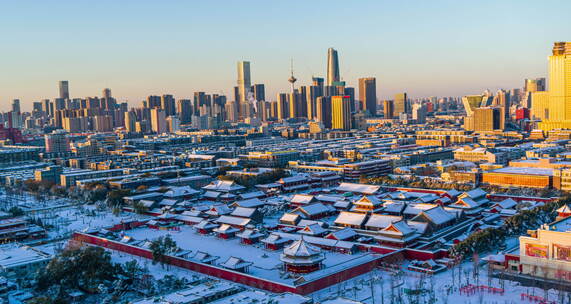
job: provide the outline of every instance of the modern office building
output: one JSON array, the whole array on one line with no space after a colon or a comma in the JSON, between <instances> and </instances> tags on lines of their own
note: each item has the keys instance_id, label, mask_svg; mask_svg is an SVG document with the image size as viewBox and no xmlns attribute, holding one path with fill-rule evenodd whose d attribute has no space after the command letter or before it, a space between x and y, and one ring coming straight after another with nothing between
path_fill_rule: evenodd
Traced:
<instances>
[{"instance_id":1,"label":"modern office building","mask_svg":"<svg viewBox=\"0 0 571 304\"><path fill-rule=\"evenodd\" d=\"M362 110L368 112L371 116L376 116L377 111L376 106L377 106L376 89L376 78L372 77L365 78L359 78L359 101L361 102L361 106Z\"/></svg>"},{"instance_id":2,"label":"modern office building","mask_svg":"<svg viewBox=\"0 0 571 304\"><path fill-rule=\"evenodd\" d=\"M541 130L547 131L555 129L571 129L571 42L556 42L553 47L552 54L549 58L549 80L549 90L544 92L538 92L532 93L532 116L543 116L545 120L538 124Z\"/></svg>"},{"instance_id":3,"label":"modern office building","mask_svg":"<svg viewBox=\"0 0 571 304\"><path fill-rule=\"evenodd\" d=\"M331 99L332 127L331 125L331 129L346 130L351 130L351 113L350 100L349 96L332 96Z\"/></svg>"},{"instance_id":4,"label":"modern office building","mask_svg":"<svg viewBox=\"0 0 571 304\"><path fill-rule=\"evenodd\" d=\"M335 83L340 81L338 54L336 50L332 48L328 48L327 69L327 85L330 86L334 86L334 82Z\"/></svg>"},{"instance_id":5,"label":"modern office building","mask_svg":"<svg viewBox=\"0 0 571 304\"><path fill-rule=\"evenodd\" d=\"M395 95L393 103L394 108L393 112L393 116L400 116L400 114L405 113L410 113L409 104L407 98L407 93L399 93Z\"/></svg>"},{"instance_id":6,"label":"modern office building","mask_svg":"<svg viewBox=\"0 0 571 304\"><path fill-rule=\"evenodd\" d=\"M180 120L181 124L187 124L191 122L191 118L193 113L192 108L192 101L189 99L181 99L177 101L177 113Z\"/></svg>"},{"instance_id":7,"label":"modern office building","mask_svg":"<svg viewBox=\"0 0 571 304\"><path fill-rule=\"evenodd\" d=\"M237 65L237 70L238 76L237 81L239 102L242 103L246 101L251 88L250 61L239 61Z\"/></svg>"},{"instance_id":8,"label":"modern office building","mask_svg":"<svg viewBox=\"0 0 571 304\"><path fill-rule=\"evenodd\" d=\"M252 86L253 96L256 101L265 101L265 85L263 84L255 84Z\"/></svg>"},{"instance_id":9,"label":"modern office building","mask_svg":"<svg viewBox=\"0 0 571 304\"><path fill-rule=\"evenodd\" d=\"M60 81L59 84L59 98L65 99L69 99L69 85L68 81Z\"/></svg>"},{"instance_id":10,"label":"modern office building","mask_svg":"<svg viewBox=\"0 0 571 304\"><path fill-rule=\"evenodd\" d=\"M317 121L322 123L325 128L330 129L332 128L332 108L331 97L319 96L321 97L317 97L316 110L316 119Z\"/></svg>"}]
</instances>

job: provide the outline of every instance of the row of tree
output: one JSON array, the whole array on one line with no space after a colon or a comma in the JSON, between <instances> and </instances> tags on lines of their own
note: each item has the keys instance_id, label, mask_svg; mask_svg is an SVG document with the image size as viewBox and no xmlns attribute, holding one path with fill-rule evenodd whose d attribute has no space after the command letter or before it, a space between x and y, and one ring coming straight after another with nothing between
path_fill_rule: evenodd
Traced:
<instances>
[{"instance_id":1,"label":"row of tree","mask_svg":"<svg viewBox=\"0 0 571 304\"><path fill-rule=\"evenodd\" d=\"M567 197L527 210L522 210L517 214L508 218L500 228L488 228L472 233L469 237L453 246L450 252L452 256L459 256L464 257L472 255L474 253L479 253L489 251L497 248L498 244L502 244L508 236L518 236L529 230L537 229L543 224L553 222L557 215L556 210L562 206L571 202L571 197Z\"/></svg>"}]
</instances>

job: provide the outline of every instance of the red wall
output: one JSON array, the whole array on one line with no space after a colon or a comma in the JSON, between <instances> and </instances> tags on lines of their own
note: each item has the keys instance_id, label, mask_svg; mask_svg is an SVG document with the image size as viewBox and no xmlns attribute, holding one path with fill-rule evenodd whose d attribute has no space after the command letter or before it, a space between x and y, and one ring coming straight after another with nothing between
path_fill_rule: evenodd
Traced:
<instances>
[{"instance_id":1,"label":"red wall","mask_svg":"<svg viewBox=\"0 0 571 304\"><path fill-rule=\"evenodd\" d=\"M289 292L303 295L314 292L349 279L369 272L378 266L378 264L384 257L350 268L341 271L298 286L296 287L259 278L238 272L228 270L211 265L194 262L181 258L169 256L167 264L173 265L211 276L265 290L278 293ZM73 240L127 253L137 256L152 259L152 255L151 251L99 237L78 232L74 232Z\"/></svg>"}]
</instances>

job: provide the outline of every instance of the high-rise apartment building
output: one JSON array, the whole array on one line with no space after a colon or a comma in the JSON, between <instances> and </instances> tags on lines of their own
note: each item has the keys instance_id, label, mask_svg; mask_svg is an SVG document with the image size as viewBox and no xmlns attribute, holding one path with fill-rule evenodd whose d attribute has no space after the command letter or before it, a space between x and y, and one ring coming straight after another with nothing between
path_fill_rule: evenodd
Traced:
<instances>
[{"instance_id":1,"label":"high-rise apartment building","mask_svg":"<svg viewBox=\"0 0 571 304\"><path fill-rule=\"evenodd\" d=\"M384 118L387 119L392 119L394 116L394 104L393 100L384 100L383 103L383 108Z\"/></svg>"},{"instance_id":2,"label":"high-rise apartment building","mask_svg":"<svg viewBox=\"0 0 571 304\"><path fill-rule=\"evenodd\" d=\"M548 70L549 74L549 91L532 93L532 115L535 117L542 117L544 120L538 125L540 129L547 131L555 129L571 129L571 42L556 42L553 47L552 54L549 58L549 66Z\"/></svg>"},{"instance_id":3,"label":"high-rise apartment building","mask_svg":"<svg viewBox=\"0 0 571 304\"><path fill-rule=\"evenodd\" d=\"M177 111L180 121L181 124L187 124L191 122L191 118L193 114L192 107L192 101L189 99L181 99L177 101Z\"/></svg>"},{"instance_id":4,"label":"high-rise apartment building","mask_svg":"<svg viewBox=\"0 0 571 304\"><path fill-rule=\"evenodd\" d=\"M290 111L288 99L288 94L284 93L279 93L277 96L277 114L276 118L280 120L289 118L290 116Z\"/></svg>"},{"instance_id":5,"label":"high-rise apartment building","mask_svg":"<svg viewBox=\"0 0 571 304\"><path fill-rule=\"evenodd\" d=\"M167 132L166 121L166 116L164 110L163 110L159 108L155 108L151 109L151 125L152 131L158 134L161 134Z\"/></svg>"},{"instance_id":6,"label":"high-rise apartment building","mask_svg":"<svg viewBox=\"0 0 571 304\"><path fill-rule=\"evenodd\" d=\"M172 116L176 114L176 110L175 99L172 95L167 94L161 96L161 107L164 111L166 116Z\"/></svg>"},{"instance_id":7,"label":"high-rise apartment building","mask_svg":"<svg viewBox=\"0 0 571 304\"><path fill-rule=\"evenodd\" d=\"M21 111L20 104L20 100L18 99L14 99L12 103L12 112L16 113L20 113Z\"/></svg>"},{"instance_id":8,"label":"high-rise apartment building","mask_svg":"<svg viewBox=\"0 0 571 304\"><path fill-rule=\"evenodd\" d=\"M346 130L351 130L351 115L350 96L332 96L331 99L332 127L331 125L331 129Z\"/></svg>"},{"instance_id":9,"label":"high-rise apartment building","mask_svg":"<svg viewBox=\"0 0 571 304\"><path fill-rule=\"evenodd\" d=\"M361 110L368 112L371 116L376 116L377 112L376 87L376 78L372 77L365 78L359 78L359 99L361 103Z\"/></svg>"},{"instance_id":10,"label":"high-rise apartment building","mask_svg":"<svg viewBox=\"0 0 571 304\"><path fill-rule=\"evenodd\" d=\"M265 85L263 84L254 84L252 87L253 94L253 98L257 101L265 101Z\"/></svg>"},{"instance_id":11,"label":"high-rise apartment building","mask_svg":"<svg viewBox=\"0 0 571 304\"><path fill-rule=\"evenodd\" d=\"M339 65L338 54L336 50L332 48L328 48L327 67L327 85L332 87L335 83L340 81Z\"/></svg>"},{"instance_id":12,"label":"high-rise apartment building","mask_svg":"<svg viewBox=\"0 0 571 304\"><path fill-rule=\"evenodd\" d=\"M160 109L161 105L161 98L160 96L150 95L149 97L148 95L145 105L145 107L150 109L159 107Z\"/></svg>"},{"instance_id":13,"label":"high-rise apartment building","mask_svg":"<svg viewBox=\"0 0 571 304\"><path fill-rule=\"evenodd\" d=\"M59 81L59 98L65 99L69 99L69 85L68 81Z\"/></svg>"},{"instance_id":14,"label":"high-rise apartment building","mask_svg":"<svg viewBox=\"0 0 571 304\"><path fill-rule=\"evenodd\" d=\"M124 112L124 116L125 126L126 131L132 133L136 132L136 125L137 119L136 112L134 111L127 111L129 112Z\"/></svg>"}]
</instances>

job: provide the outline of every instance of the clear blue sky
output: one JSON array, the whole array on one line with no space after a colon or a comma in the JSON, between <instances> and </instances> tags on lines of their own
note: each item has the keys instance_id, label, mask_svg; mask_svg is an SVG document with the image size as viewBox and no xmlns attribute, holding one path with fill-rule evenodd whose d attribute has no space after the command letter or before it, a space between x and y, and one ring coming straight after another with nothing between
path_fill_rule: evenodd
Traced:
<instances>
[{"instance_id":1,"label":"clear blue sky","mask_svg":"<svg viewBox=\"0 0 571 304\"><path fill-rule=\"evenodd\" d=\"M308 84L312 75L325 76L327 47L335 47L339 52L342 79L355 86L358 77L377 76L378 95L383 98L406 90L411 97L434 96L454 96L480 92L485 89L522 87L524 78L546 76L547 60L553 41L571 41L571 1L527 0L431 1L316 1L194 1L62 0L12 1L2 0L0 8L0 110L6 110L12 98L21 98L24 109L30 109L32 100L57 97L57 80L69 80L71 97L100 96L103 87L111 87L116 98L136 104L150 94L172 93L178 98L191 96L195 90L229 94L236 81L236 61L251 60L252 82L266 84L267 95L274 99L277 92L288 89L290 57L294 59L298 85Z\"/></svg>"}]
</instances>

